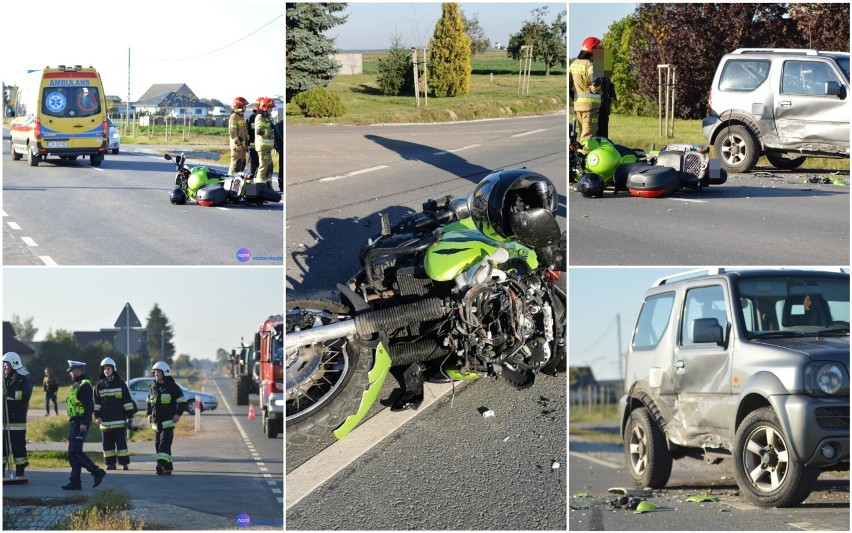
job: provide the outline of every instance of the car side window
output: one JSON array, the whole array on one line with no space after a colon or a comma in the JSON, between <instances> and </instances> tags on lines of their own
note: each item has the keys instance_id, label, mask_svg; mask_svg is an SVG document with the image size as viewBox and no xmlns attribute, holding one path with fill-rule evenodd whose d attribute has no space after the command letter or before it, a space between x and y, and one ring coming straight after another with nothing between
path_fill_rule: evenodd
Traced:
<instances>
[{"instance_id":1,"label":"car side window","mask_svg":"<svg viewBox=\"0 0 852 533\"><path fill-rule=\"evenodd\" d=\"M767 60L753 60L730 60L724 65L719 82L719 89L723 91L751 91L757 88L767 79L770 68L770 62Z\"/></svg>"},{"instance_id":2,"label":"car side window","mask_svg":"<svg viewBox=\"0 0 852 533\"><path fill-rule=\"evenodd\" d=\"M720 285L690 289L686 292L680 336L682 345L687 347L700 345L693 338L693 326L696 319L715 318L724 331L728 322L725 295Z\"/></svg>"},{"instance_id":3,"label":"car side window","mask_svg":"<svg viewBox=\"0 0 852 533\"><path fill-rule=\"evenodd\" d=\"M838 79L826 63L814 61L788 60L783 63L782 85L781 90L782 94L821 96L825 96L825 83L829 81L839 83Z\"/></svg>"},{"instance_id":4,"label":"car side window","mask_svg":"<svg viewBox=\"0 0 852 533\"><path fill-rule=\"evenodd\" d=\"M648 297L643 304L634 333L632 345L634 350L652 349L656 347L666 330L670 320L674 299L674 293L670 292Z\"/></svg>"}]
</instances>

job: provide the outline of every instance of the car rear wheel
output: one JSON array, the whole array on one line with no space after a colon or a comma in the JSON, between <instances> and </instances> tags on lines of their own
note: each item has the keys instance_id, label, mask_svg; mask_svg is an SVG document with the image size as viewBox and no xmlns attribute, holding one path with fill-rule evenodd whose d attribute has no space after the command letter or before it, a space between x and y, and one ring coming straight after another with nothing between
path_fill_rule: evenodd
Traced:
<instances>
[{"instance_id":1,"label":"car rear wheel","mask_svg":"<svg viewBox=\"0 0 852 533\"><path fill-rule=\"evenodd\" d=\"M21 159L22 155L16 152L14 148L14 144L13 144L10 139L10 155L12 156L13 160L17 161Z\"/></svg>"},{"instance_id":2,"label":"car rear wheel","mask_svg":"<svg viewBox=\"0 0 852 533\"><path fill-rule=\"evenodd\" d=\"M119 148L115 148L111 150L111 152L113 155L117 155L119 152Z\"/></svg>"},{"instance_id":3,"label":"car rear wheel","mask_svg":"<svg viewBox=\"0 0 852 533\"><path fill-rule=\"evenodd\" d=\"M754 134L744 125L734 125L724 128L718 135L714 144L715 155L720 161L723 168L729 172L747 172L755 165L760 155L760 149Z\"/></svg>"},{"instance_id":4,"label":"car rear wheel","mask_svg":"<svg viewBox=\"0 0 852 533\"><path fill-rule=\"evenodd\" d=\"M766 153L764 154L771 165L776 168L782 170L793 170L800 167L806 160L806 157L786 158L778 154Z\"/></svg>"},{"instance_id":5,"label":"car rear wheel","mask_svg":"<svg viewBox=\"0 0 852 533\"><path fill-rule=\"evenodd\" d=\"M91 155L90 158L90 162L91 166L98 167L100 166L103 160L103 156L101 155Z\"/></svg>"},{"instance_id":6,"label":"car rear wheel","mask_svg":"<svg viewBox=\"0 0 852 533\"><path fill-rule=\"evenodd\" d=\"M629 472L637 486L658 489L665 487L670 477L673 460L666 444L666 437L646 407L640 407L632 411L627 421L624 433L624 449Z\"/></svg>"},{"instance_id":7,"label":"car rear wheel","mask_svg":"<svg viewBox=\"0 0 852 533\"><path fill-rule=\"evenodd\" d=\"M751 412L741 423L736 433L735 456L735 473L742 493L753 503L762 507L788 507L797 505L807 498L812 491L819 475L819 470L807 467L798 462L781 427L777 416L771 407L764 407Z\"/></svg>"},{"instance_id":8,"label":"car rear wheel","mask_svg":"<svg viewBox=\"0 0 852 533\"><path fill-rule=\"evenodd\" d=\"M38 165L40 160L40 156L33 153L33 149L30 147L28 147L27 152L27 161L29 165L34 167Z\"/></svg>"}]
</instances>

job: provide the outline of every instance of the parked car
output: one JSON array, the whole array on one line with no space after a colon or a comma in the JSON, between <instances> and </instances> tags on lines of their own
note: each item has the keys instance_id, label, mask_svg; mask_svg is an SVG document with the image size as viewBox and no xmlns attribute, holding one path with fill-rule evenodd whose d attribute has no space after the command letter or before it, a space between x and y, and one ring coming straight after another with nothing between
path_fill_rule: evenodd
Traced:
<instances>
[{"instance_id":1,"label":"parked car","mask_svg":"<svg viewBox=\"0 0 852 533\"><path fill-rule=\"evenodd\" d=\"M120 147L120 135L118 131L115 127L112 121L108 117L109 133L109 149L114 155L119 153Z\"/></svg>"},{"instance_id":2,"label":"parked car","mask_svg":"<svg viewBox=\"0 0 852 533\"><path fill-rule=\"evenodd\" d=\"M709 115L703 119L702 130L705 139L714 146L715 156L728 172L748 172L763 154L775 168L791 170L800 167L807 157L850 158L850 116L852 112L849 95L850 77L849 53L798 49L738 49L722 58L717 68L710 91Z\"/></svg>"},{"instance_id":3,"label":"parked car","mask_svg":"<svg viewBox=\"0 0 852 533\"><path fill-rule=\"evenodd\" d=\"M144 414L149 390L154 381L153 377L132 378L128 383L128 387L132 398L137 408ZM218 406L218 399L213 395L208 393L197 391L191 391L182 385L178 384L187 399L188 413L195 414L195 397L200 396L202 404L202 412L215 410Z\"/></svg>"},{"instance_id":4,"label":"parked car","mask_svg":"<svg viewBox=\"0 0 852 533\"><path fill-rule=\"evenodd\" d=\"M668 482L673 460L691 456L715 464L725 459L732 460L740 493L759 507L793 507L809 497L822 470L849 469L849 364L850 300L848 272L793 270L720 270L659 279L645 294L628 354L625 378L626 395L620 400L621 426L628 473L639 487L663 488Z\"/></svg>"}]
</instances>

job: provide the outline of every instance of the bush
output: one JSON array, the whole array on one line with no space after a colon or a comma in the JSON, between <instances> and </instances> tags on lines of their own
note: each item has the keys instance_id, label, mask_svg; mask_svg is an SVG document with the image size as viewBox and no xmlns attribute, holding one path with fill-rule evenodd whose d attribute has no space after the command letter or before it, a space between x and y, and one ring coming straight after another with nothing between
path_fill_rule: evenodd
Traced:
<instances>
[{"instance_id":1,"label":"bush","mask_svg":"<svg viewBox=\"0 0 852 533\"><path fill-rule=\"evenodd\" d=\"M320 118L341 116L346 112L345 107L340 97L327 91L323 88L315 87L299 94L292 99L291 103L298 107L300 113L307 117L320 117Z\"/></svg>"},{"instance_id":2,"label":"bush","mask_svg":"<svg viewBox=\"0 0 852 533\"><path fill-rule=\"evenodd\" d=\"M377 82L384 95L389 96L398 96L413 91L414 84L413 77L414 77L410 51L402 48L400 38L394 37L387 57L378 59L378 71Z\"/></svg>"}]
</instances>

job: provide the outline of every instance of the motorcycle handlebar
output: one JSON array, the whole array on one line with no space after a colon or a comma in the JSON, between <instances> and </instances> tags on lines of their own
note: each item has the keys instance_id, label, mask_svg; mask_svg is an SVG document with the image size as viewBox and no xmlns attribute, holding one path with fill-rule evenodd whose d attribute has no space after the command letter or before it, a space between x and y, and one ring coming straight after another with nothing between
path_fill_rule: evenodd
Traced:
<instances>
[{"instance_id":1,"label":"motorcycle handlebar","mask_svg":"<svg viewBox=\"0 0 852 533\"><path fill-rule=\"evenodd\" d=\"M448 223L470 217L470 211L468 203L468 196L453 198L448 196L437 200L430 200L424 203L422 212L407 216L394 226L390 233L407 233L427 231L433 230Z\"/></svg>"}]
</instances>

